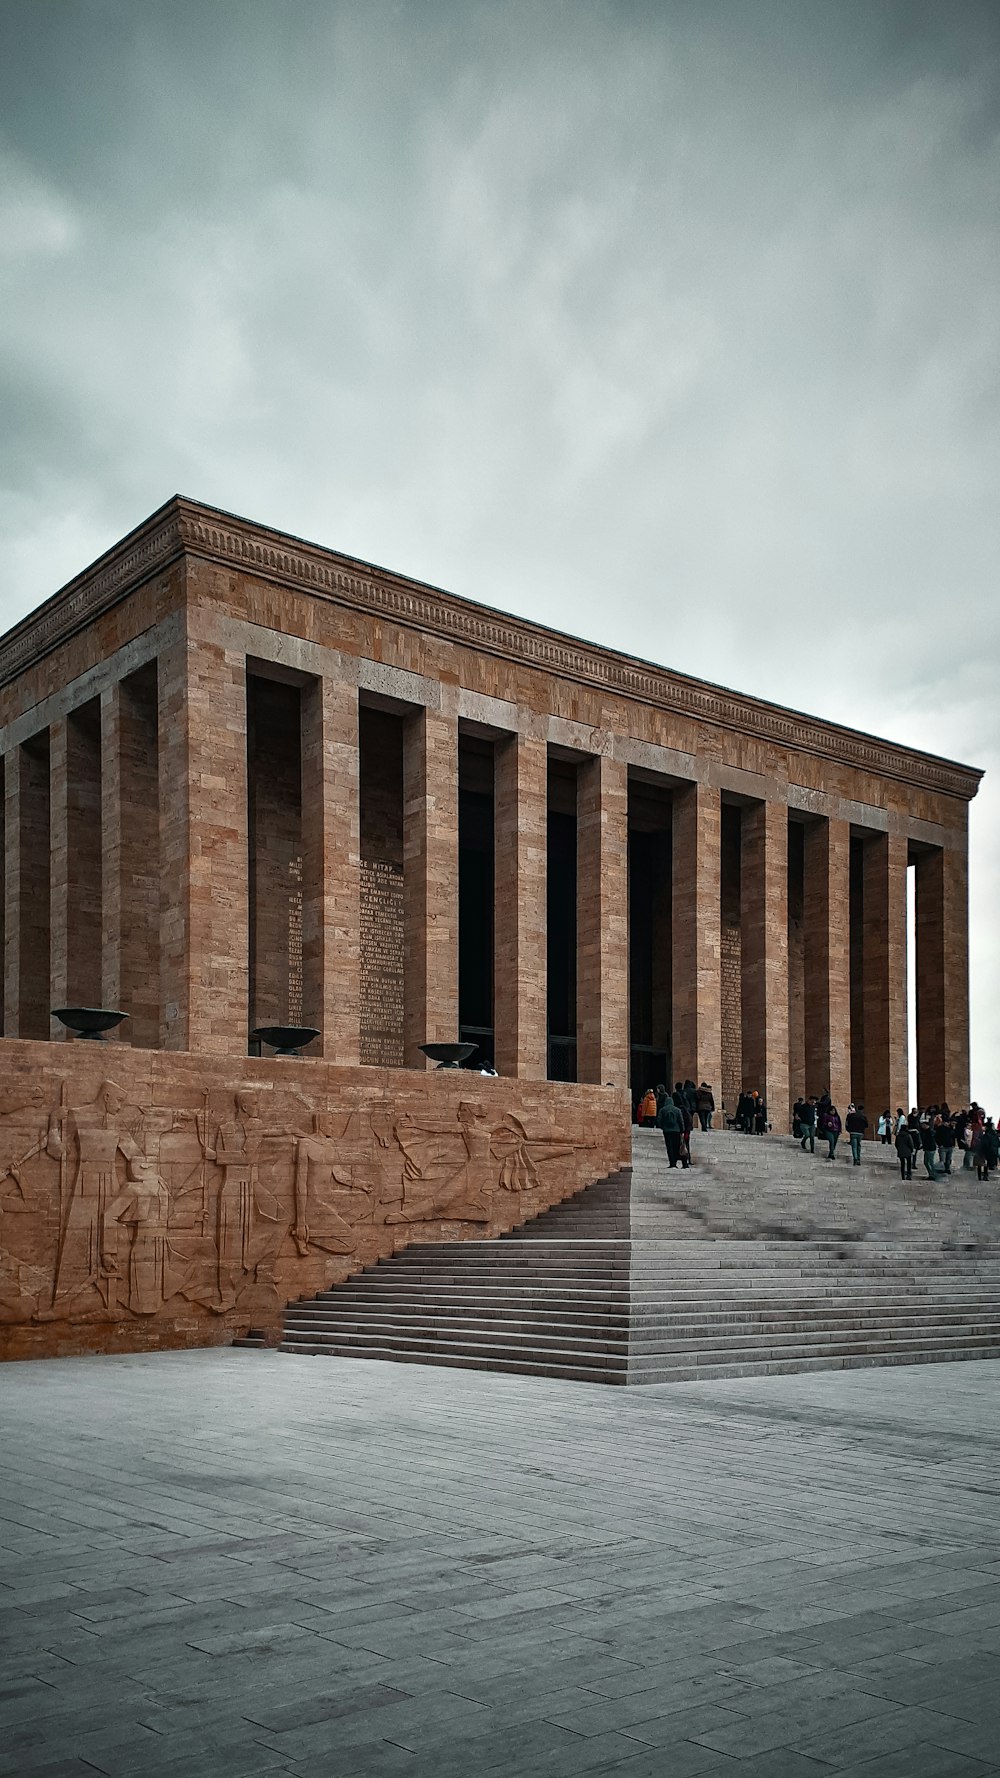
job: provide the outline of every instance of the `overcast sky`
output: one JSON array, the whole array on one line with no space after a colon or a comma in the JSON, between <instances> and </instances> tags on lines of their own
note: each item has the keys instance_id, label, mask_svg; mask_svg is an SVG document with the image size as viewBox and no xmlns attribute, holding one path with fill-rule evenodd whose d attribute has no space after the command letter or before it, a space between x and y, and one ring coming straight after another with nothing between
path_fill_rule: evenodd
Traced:
<instances>
[{"instance_id":1,"label":"overcast sky","mask_svg":"<svg viewBox=\"0 0 1000 1778\"><path fill-rule=\"evenodd\" d=\"M3 540L0 623L13 622L176 491L685 671L988 768L973 810L973 1089L995 1109L1000 1101L1000 723L997 716L1000 661L1000 230L1000 6L989 0L398 0L0 0L0 496Z\"/></svg>"}]
</instances>

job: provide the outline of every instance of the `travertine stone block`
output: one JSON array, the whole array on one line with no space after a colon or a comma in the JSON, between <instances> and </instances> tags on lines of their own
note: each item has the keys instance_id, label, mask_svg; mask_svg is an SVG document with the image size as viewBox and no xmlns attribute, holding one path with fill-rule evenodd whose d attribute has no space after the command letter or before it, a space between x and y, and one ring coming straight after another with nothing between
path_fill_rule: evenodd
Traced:
<instances>
[{"instance_id":1,"label":"travertine stone block","mask_svg":"<svg viewBox=\"0 0 1000 1778\"><path fill-rule=\"evenodd\" d=\"M626 1087L629 1080L628 983L628 768L624 762L600 755L580 766L577 781L577 1079L582 1082Z\"/></svg>"},{"instance_id":2,"label":"travertine stone block","mask_svg":"<svg viewBox=\"0 0 1000 1778\"><path fill-rule=\"evenodd\" d=\"M0 1230L0 1359L221 1344L254 1325L277 1337L285 1303L311 1295L413 1243L496 1237L629 1162L628 1094L595 1087L575 1089L568 1119L564 1084L487 1078L470 1073L333 1067L324 1059L282 1061L14 1041L5 1045L5 1090L0 1106L0 1149L18 1175L5 1183Z\"/></svg>"},{"instance_id":3,"label":"travertine stone block","mask_svg":"<svg viewBox=\"0 0 1000 1778\"><path fill-rule=\"evenodd\" d=\"M186 640L163 653L159 660L160 843L162 878L161 960L164 1004L162 1047L233 1056L246 1054L248 1027L248 891L246 658L201 637L190 622Z\"/></svg>"},{"instance_id":4,"label":"travertine stone block","mask_svg":"<svg viewBox=\"0 0 1000 1778\"><path fill-rule=\"evenodd\" d=\"M743 1088L763 1093L775 1129L785 1129L789 1108L788 954L787 882L788 870L788 815L785 803L763 801L742 810L741 905L741 1003Z\"/></svg>"},{"instance_id":5,"label":"travertine stone block","mask_svg":"<svg viewBox=\"0 0 1000 1778\"><path fill-rule=\"evenodd\" d=\"M157 1048L160 1041L161 1009L160 978L160 820L156 668L152 662L142 670L104 690L101 700L102 959L102 1004L127 1011L129 1019L111 1036L136 1048Z\"/></svg>"},{"instance_id":6,"label":"travertine stone block","mask_svg":"<svg viewBox=\"0 0 1000 1778\"><path fill-rule=\"evenodd\" d=\"M418 1045L426 1041L456 1041L458 1032L458 743L457 717L427 708L408 717L404 729L404 1059L406 1066L426 1066Z\"/></svg>"},{"instance_id":7,"label":"travertine stone block","mask_svg":"<svg viewBox=\"0 0 1000 1778\"><path fill-rule=\"evenodd\" d=\"M50 994L52 1007L71 1004L69 981L70 908L70 802L69 748L66 717L51 723L49 730L50 807L49 865L50 873ZM63 1028L54 1028L52 1034L59 1041L65 1040L67 1033Z\"/></svg>"},{"instance_id":8,"label":"travertine stone block","mask_svg":"<svg viewBox=\"0 0 1000 1778\"><path fill-rule=\"evenodd\" d=\"M7 755L5 780L5 1035L49 1039L50 1033L50 781L48 730L15 748Z\"/></svg>"},{"instance_id":9,"label":"travertine stone block","mask_svg":"<svg viewBox=\"0 0 1000 1778\"><path fill-rule=\"evenodd\" d=\"M547 746L544 740L525 734L515 734L496 744L494 761L495 895L494 944L494 1015L496 1064L499 1074L544 1080L547 1070L547 972L546 891L547 865Z\"/></svg>"},{"instance_id":10,"label":"travertine stone block","mask_svg":"<svg viewBox=\"0 0 1000 1778\"><path fill-rule=\"evenodd\" d=\"M805 1036L805 1092L816 1096L828 1090L841 1112L849 1101L851 1074L850 968L850 831L847 821L811 820L805 827L803 869Z\"/></svg>"},{"instance_id":11,"label":"travertine stone block","mask_svg":"<svg viewBox=\"0 0 1000 1778\"><path fill-rule=\"evenodd\" d=\"M968 861L965 849L937 849L919 854L916 861L916 960L917 1094L920 1105L946 1102L954 1111L967 1105L970 1097L968 1027Z\"/></svg>"},{"instance_id":12,"label":"travertine stone block","mask_svg":"<svg viewBox=\"0 0 1000 1778\"><path fill-rule=\"evenodd\" d=\"M673 815L672 913L673 933L673 1002L672 1069L674 1078L692 1078L715 1086L721 1081L721 964L720 797L717 789L700 783L675 793Z\"/></svg>"},{"instance_id":13,"label":"travertine stone block","mask_svg":"<svg viewBox=\"0 0 1000 1778\"><path fill-rule=\"evenodd\" d=\"M302 752L303 1021L322 1032L317 1048L329 1062L347 1066L359 1062L360 914L358 690L354 685L322 677L305 688L302 697Z\"/></svg>"},{"instance_id":14,"label":"travertine stone block","mask_svg":"<svg viewBox=\"0 0 1000 1778\"><path fill-rule=\"evenodd\" d=\"M872 1122L883 1109L905 1105L908 1083L907 1011L907 878L908 844L903 837L887 834L866 840L863 856L863 936L864 1104Z\"/></svg>"}]
</instances>

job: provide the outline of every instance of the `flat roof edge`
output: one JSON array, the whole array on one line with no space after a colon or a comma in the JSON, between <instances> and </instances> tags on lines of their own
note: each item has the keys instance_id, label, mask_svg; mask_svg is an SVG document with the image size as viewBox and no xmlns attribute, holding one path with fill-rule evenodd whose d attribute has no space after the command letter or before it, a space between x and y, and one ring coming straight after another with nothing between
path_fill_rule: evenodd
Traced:
<instances>
[{"instance_id":1,"label":"flat roof edge","mask_svg":"<svg viewBox=\"0 0 1000 1778\"><path fill-rule=\"evenodd\" d=\"M539 624L224 511L177 494L0 638L0 686L6 685L180 556L189 555L247 571L475 648L711 724L743 729L773 744L811 753L971 801L984 774L979 768L922 751L709 682Z\"/></svg>"}]
</instances>

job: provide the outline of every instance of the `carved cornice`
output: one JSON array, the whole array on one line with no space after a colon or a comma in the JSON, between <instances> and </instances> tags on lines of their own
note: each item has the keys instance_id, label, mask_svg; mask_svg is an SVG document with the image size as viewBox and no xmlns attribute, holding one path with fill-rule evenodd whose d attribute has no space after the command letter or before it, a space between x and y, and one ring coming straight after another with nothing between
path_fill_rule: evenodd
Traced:
<instances>
[{"instance_id":1,"label":"carved cornice","mask_svg":"<svg viewBox=\"0 0 1000 1778\"><path fill-rule=\"evenodd\" d=\"M714 726L748 734L763 741L967 800L975 796L982 773L974 768L885 742L874 736L826 722L572 638L291 537L178 497L0 640L0 685L11 679L182 553L247 573L488 654Z\"/></svg>"},{"instance_id":2,"label":"carved cornice","mask_svg":"<svg viewBox=\"0 0 1000 1778\"><path fill-rule=\"evenodd\" d=\"M150 577L184 553L177 501L171 501L0 638L0 687L8 683L133 592Z\"/></svg>"}]
</instances>

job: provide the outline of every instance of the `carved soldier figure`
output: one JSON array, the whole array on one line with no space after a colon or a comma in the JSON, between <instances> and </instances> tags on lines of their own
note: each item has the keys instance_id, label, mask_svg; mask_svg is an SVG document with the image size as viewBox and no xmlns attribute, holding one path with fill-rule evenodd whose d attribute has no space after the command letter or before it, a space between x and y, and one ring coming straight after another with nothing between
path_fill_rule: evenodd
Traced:
<instances>
[{"instance_id":1,"label":"carved soldier figure","mask_svg":"<svg viewBox=\"0 0 1000 1778\"><path fill-rule=\"evenodd\" d=\"M257 1093L243 1089L235 1095L235 1114L219 1123L213 1146L206 1149L207 1158L215 1161L224 1172L217 1203L218 1309L222 1311L235 1305L237 1297L249 1278L269 1281L269 1271L283 1236L277 1200L259 1181L259 1161L264 1132Z\"/></svg>"},{"instance_id":2,"label":"carved soldier figure","mask_svg":"<svg viewBox=\"0 0 1000 1778\"><path fill-rule=\"evenodd\" d=\"M104 1268L110 1279L119 1275L117 1225L128 1225L132 1231L128 1257L128 1306L135 1314L154 1314L173 1290L167 1280L169 1199L166 1186L153 1164L142 1159L133 1159L128 1162L128 1184L105 1207L103 1224Z\"/></svg>"},{"instance_id":3,"label":"carved soldier figure","mask_svg":"<svg viewBox=\"0 0 1000 1778\"><path fill-rule=\"evenodd\" d=\"M337 1120L328 1113L315 1112L313 1134L297 1137L294 1181L295 1221L292 1233L299 1254L304 1257L313 1246L334 1254L349 1254L357 1248L356 1232L329 1200L328 1191L333 1182L349 1189L353 1184L350 1166L344 1161L342 1140L338 1140L335 1128Z\"/></svg>"},{"instance_id":4,"label":"carved soldier figure","mask_svg":"<svg viewBox=\"0 0 1000 1778\"><path fill-rule=\"evenodd\" d=\"M490 1125L473 1104L463 1101L458 1108L458 1124L465 1156L456 1164L453 1132L403 1119L398 1120L393 1130L404 1157L403 1204L399 1210L386 1213L386 1225L435 1220L451 1220L487 1223L491 1217L484 1193L493 1180Z\"/></svg>"},{"instance_id":5,"label":"carved soldier figure","mask_svg":"<svg viewBox=\"0 0 1000 1778\"><path fill-rule=\"evenodd\" d=\"M78 1164L64 1221L57 1261L53 1302L55 1308L87 1287L93 1287L106 1308L112 1306L111 1274L104 1264L104 1219L108 1203L118 1193L117 1158L119 1152L128 1160L143 1159L142 1150L125 1120L126 1094L114 1082L104 1081L94 1101L81 1107L67 1107L50 1121L46 1150L65 1170L73 1137L77 1139Z\"/></svg>"}]
</instances>

